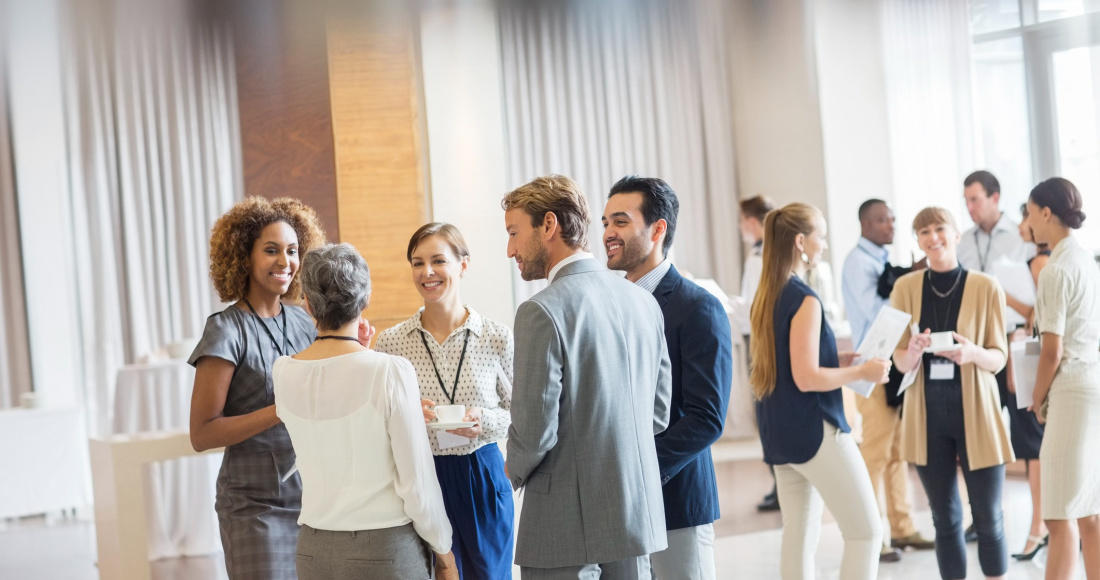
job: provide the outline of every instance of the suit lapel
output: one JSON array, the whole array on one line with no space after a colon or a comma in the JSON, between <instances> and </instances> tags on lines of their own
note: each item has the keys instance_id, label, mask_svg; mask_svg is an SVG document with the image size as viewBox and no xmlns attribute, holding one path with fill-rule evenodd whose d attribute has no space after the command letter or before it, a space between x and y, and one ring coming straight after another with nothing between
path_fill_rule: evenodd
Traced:
<instances>
[{"instance_id":1,"label":"suit lapel","mask_svg":"<svg viewBox=\"0 0 1100 580\"><path fill-rule=\"evenodd\" d=\"M674 265L671 266L666 274L655 289L653 294L659 305L663 308L667 303L671 294L679 285L683 278L678 272Z\"/></svg>"}]
</instances>

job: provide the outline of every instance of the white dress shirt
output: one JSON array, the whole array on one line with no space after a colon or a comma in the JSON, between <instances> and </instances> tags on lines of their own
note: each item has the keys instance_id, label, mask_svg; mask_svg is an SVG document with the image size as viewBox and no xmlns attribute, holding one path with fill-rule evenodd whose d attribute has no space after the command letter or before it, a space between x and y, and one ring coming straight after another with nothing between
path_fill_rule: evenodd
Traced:
<instances>
[{"instance_id":1,"label":"white dress shirt","mask_svg":"<svg viewBox=\"0 0 1100 580\"><path fill-rule=\"evenodd\" d=\"M671 268L672 264L666 257L658 266L638 279L636 284L648 292L653 293L659 284L667 274Z\"/></svg>"},{"instance_id":2,"label":"white dress shirt","mask_svg":"<svg viewBox=\"0 0 1100 580\"><path fill-rule=\"evenodd\" d=\"M579 252L563 259L551 269L547 277L548 284L552 283L558 272L565 266L571 263L584 259L595 259L593 254L586 252Z\"/></svg>"},{"instance_id":3,"label":"white dress shirt","mask_svg":"<svg viewBox=\"0 0 1100 580\"><path fill-rule=\"evenodd\" d=\"M319 360L299 360L285 355L275 361L272 373L277 416L283 421L290 435L302 481L303 491L299 523L321 530L352 531L392 528L412 523L419 536L438 554L450 551L453 532L446 513L424 427L415 373L407 359L367 350Z\"/></svg>"},{"instance_id":4,"label":"white dress shirt","mask_svg":"<svg viewBox=\"0 0 1100 580\"><path fill-rule=\"evenodd\" d=\"M885 269L890 253L883 247L877 245L862 236L858 241L856 248L849 253L845 260L842 271L842 295L847 316L851 326L852 345L857 348L879 312L888 300L878 295L878 281Z\"/></svg>"},{"instance_id":5,"label":"white dress shirt","mask_svg":"<svg viewBox=\"0 0 1100 580\"><path fill-rule=\"evenodd\" d=\"M421 324L422 308L411 318L381 333L375 344L376 350L405 358L412 363L418 380L420 397L434 401L438 405L452 404L448 395L453 391L455 404L482 408L481 435L465 444L454 446L452 435L450 445L440 445L440 431L433 431L429 437L434 455L467 455L487 444L505 439L511 422L511 382L513 378L514 338L511 329L500 323L485 318L468 306L467 320L452 332L441 345ZM456 390L455 377L464 346L466 350ZM438 384L442 379L447 392ZM504 374L507 382L501 379L500 373Z\"/></svg>"},{"instance_id":6,"label":"white dress shirt","mask_svg":"<svg viewBox=\"0 0 1100 580\"><path fill-rule=\"evenodd\" d=\"M976 225L962 234L957 250L958 261L966 269L989 273L993 266L1004 256L1015 262L1025 262L1036 254L1034 244L1024 242L1020 236L1017 224L1003 213L989 234Z\"/></svg>"},{"instance_id":7,"label":"white dress shirt","mask_svg":"<svg viewBox=\"0 0 1100 580\"><path fill-rule=\"evenodd\" d=\"M762 242L757 242L752 248L744 264L741 286L741 297L745 303L737 309L737 317L742 334L746 336L751 335L751 322L750 318L751 306L758 288L763 269L762 254Z\"/></svg>"}]
</instances>

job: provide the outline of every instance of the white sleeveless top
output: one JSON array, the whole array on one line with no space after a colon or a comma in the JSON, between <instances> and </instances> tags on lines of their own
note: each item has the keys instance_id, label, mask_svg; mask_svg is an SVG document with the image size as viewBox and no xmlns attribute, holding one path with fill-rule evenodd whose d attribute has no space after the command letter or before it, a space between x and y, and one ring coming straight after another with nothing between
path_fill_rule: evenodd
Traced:
<instances>
[{"instance_id":1,"label":"white sleeveless top","mask_svg":"<svg viewBox=\"0 0 1100 580\"><path fill-rule=\"evenodd\" d=\"M353 531L397 527L411 522L421 538L438 554L450 551L452 530L446 514L421 411L417 378L410 363L402 358L368 350L309 362L281 356L275 363L272 371L277 415L287 427L296 455L303 486L302 509L298 522L320 530Z\"/></svg>"}]
</instances>

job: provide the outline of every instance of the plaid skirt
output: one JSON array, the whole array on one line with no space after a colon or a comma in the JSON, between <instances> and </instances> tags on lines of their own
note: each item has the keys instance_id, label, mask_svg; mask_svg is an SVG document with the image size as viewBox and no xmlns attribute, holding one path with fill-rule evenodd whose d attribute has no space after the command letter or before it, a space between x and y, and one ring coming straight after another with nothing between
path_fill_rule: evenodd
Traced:
<instances>
[{"instance_id":1,"label":"plaid skirt","mask_svg":"<svg viewBox=\"0 0 1100 580\"><path fill-rule=\"evenodd\" d=\"M225 453L217 481L215 508L218 516L227 572L230 580L297 580L295 565L299 527L297 521L301 508L302 489L300 477L297 472L283 483L282 478L294 466L295 455L292 449L256 452L239 452L230 447Z\"/></svg>"}]
</instances>

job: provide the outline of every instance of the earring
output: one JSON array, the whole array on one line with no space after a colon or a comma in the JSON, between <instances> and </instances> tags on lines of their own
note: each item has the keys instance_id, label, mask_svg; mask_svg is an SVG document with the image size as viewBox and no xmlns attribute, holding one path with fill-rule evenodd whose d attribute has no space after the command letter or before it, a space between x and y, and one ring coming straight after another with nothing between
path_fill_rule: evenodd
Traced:
<instances>
[{"instance_id":1,"label":"earring","mask_svg":"<svg viewBox=\"0 0 1100 580\"><path fill-rule=\"evenodd\" d=\"M801 260L808 265L810 261L809 258L805 252L802 252L800 256Z\"/></svg>"}]
</instances>

